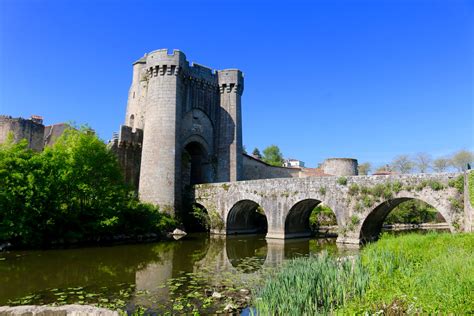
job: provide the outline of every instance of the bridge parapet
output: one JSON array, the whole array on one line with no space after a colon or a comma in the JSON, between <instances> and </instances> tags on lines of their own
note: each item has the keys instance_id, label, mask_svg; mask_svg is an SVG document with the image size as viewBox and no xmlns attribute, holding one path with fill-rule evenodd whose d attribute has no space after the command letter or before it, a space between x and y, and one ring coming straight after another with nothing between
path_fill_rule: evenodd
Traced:
<instances>
[{"instance_id":1,"label":"bridge parapet","mask_svg":"<svg viewBox=\"0 0 474 316\"><path fill-rule=\"evenodd\" d=\"M195 189L195 201L206 208L211 215L212 232L218 234L250 233L258 231L264 223L257 213L264 214L268 228L266 237L282 239L309 236L311 232L309 225L309 217L313 208L321 202L332 209L336 217L339 230L338 243L357 243L375 238L379 233L383 221L391 210L400 203L412 199L422 200L437 209L442 215L453 232L470 230L471 226L472 211L466 211L463 205L463 173L439 173L437 174L420 174L365 176L289 178L243 181L197 185Z\"/></svg>"}]
</instances>

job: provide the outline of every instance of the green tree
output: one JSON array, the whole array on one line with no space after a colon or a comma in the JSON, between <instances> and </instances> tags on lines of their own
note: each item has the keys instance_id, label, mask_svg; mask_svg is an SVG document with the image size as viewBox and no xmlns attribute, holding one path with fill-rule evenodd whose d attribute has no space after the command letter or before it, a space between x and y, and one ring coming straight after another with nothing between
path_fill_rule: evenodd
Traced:
<instances>
[{"instance_id":1,"label":"green tree","mask_svg":"<svg viewBox=\"0 0 474 316\"><path fill-rule=\"evenodd\" d=\"M263 150L263 161L271 165L276 166L283 166L284 161L283 156L278 146L276 145L271 145L269 146Z\"/></svg>"},{"instance_id":2,"label":"green tree","mask_svg":"<svg viewBox=\"0 0 474 316\"><path fill-rule=\"evenodd\" d=\"M454 153L451 159L452 166L458 170L459 171L463 171L467 170L467 167L469 163L471 166L472 167L474 160L474 153L470 151L466 150L461 150L455 153Z\"/></svg>"},{"instance_id":3,"label":"green tree","mask_svg":"<svg viewBox=\"0 0 474 316\"><path fill-rule=\"evenodd\" d=\"M383 223L388 224L419 224L423 223L432 222L436 220L437 213L436 209L435 209L428 204L422 201L418 200L410 200L400 204L391 211Z\"/></svg>"},{"instance_id":4,"label":"green tree","mask_svg":"<svg viewBox=\"0 0 474 316\"><path fill-rule=\"evenodd\" d=\"M368 175L368 174L371 170L372 167L370 163L368 162L364 162L366 163L359 164L358 167L358 171L359 175Z\"/></svg>"},{"instance_id":5,"label":"green tree","mask_svg":"<svg viewBox=\"0 0 474 316\"><path fill-rule=\"evenodd\" d=\"M436 172L443 172L447 170L451 162L450 163L450 159L444 158L438 158L433 161L433 170Z\"/></svg>"},{"instance_id":6,"label":"green tree","mask_svg":"<svg viewBox=\"0 0 474 316\"><path fill-rule=\"evenodd\" d=\"M109 151L104 143L87 127L79 130L71 129L66 130L53 147L49 147L39 154L27 148L26 140L15 144L11 136L6 143L0 146L0 241L10 241L15 244L32 246L49 244L54 241L63 240L67 242L86 241L116 234L139 234L151 232L157 233L174 223L172 219L160 213L157 207L140 203L135 195L125 184L116 157Z\"/></svg>"},{"instance_id":7,"label":"green tree","mask_svg":"<svg viewBox=\"0 0 474 316\"><path fill-rule=\"evenodd\" d=\"M406 155L400 155L396 157L395 157L391 164L392 168L397 171L401 173L409 173L413 170L414 166L414 164L412 160Z\"/></svg>"},{"instance_id":8,"label":"green tree","mask_svg":"<svg viewBox=\"0 0 474 316\"><path fill-rule=\"evenodd\" d=\"M253 156L258 158L261 159L262 157L262 156L258 148L255 148L252 153Z\"/></svg>"},{"instance_id":9,"label":"green tree","mask_svg":"<svg viewBox=\"0 0 474 316\"><path fill-rule=\"evenodd\" d=\"M417 153L415 156L415 164L420 173L426 173L431 166L432 164L432 159L430 155L426 153L424 153L420 152L422 153Z\"/></svg>"}]
</instances>

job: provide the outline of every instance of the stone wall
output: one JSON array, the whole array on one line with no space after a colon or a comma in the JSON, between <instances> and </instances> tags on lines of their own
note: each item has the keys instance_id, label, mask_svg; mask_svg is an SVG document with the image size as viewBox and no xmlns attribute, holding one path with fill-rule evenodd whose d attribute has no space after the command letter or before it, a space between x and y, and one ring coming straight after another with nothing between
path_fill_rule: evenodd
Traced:
<instances>
[{"instance_id":1,"label":"stone wall","mask_svg":"<svg viewBox=\"0 0 474 316\"><path fill-rule=\"evenodd\" d=\"M203 178L206 182L225 181L236 181L242 178L243 169L242 162L241 97L243 91L243 75L239 70L233 69L215 71L202 65L188 62L183 52L176 50L170 52L166 49L160 49L147 54L134 63L132 81L129 92L125 123L132 130L143 130L143 138L138 177L130 169L137 164L138 151L125 150L119 139L115 150L127 174L133 173L132 179L138 178L140 198L144 201L159 205L166 211L173 212L180 209L184 192L190 181L184 178L200 173L192 170L198 163L205 169ZM188 160L189 156L192 156L191 171Z\"/></svg>"},{"instance_id":2,"label":"stone wall","mask_svg":"<svg viewBox=\"0 0 474 316\"><path fill-rule=\"evenodd\" d=\"M280 167L272 166L264 162L249 155L243 154L243 175L242 180L255 180L260 179L283 178L295 178L300 177L300 168L294 168Z\"/></svg>"},{"instance_id":3,"label":"stone wall","mask_svg":"<svg viewBox=\"0 0 474 316\"><path fill-rule=\"evenodd\" d=\"M123 173L126 182L138 191L140 170L141 157L143 137L143 131L139 129L133 131L131 127L125 126L122 125L118 137L113 138L108 145L112 152L114 152L117 157Z\"/></svg>"},{"instance_id":4,"label":"stone wall","mask_svg":"<svg viewBox=\"0 0 474 316\"><path fill-rule=\"evenodd\" d=\"M52 146L57 140L64 132L67 129L71 127L67 124L63 123L58 123L60 124L55 124L47 126L45 126L44 135L44 146Z\"/></svg>"},{"instance_id":5,"label":"stone wall","mask_svg":"<svg viewBox=\"0 0 474 316\"><path fill-rule=\"evenodd\" d=\"M17 142L23 139L27 139L29 148L34 150L39 151L43 150L44 144L44 131L45 127L41 122L37 122L31 119L15 118L8 116L0 115L0 143L4 143L11 131L13 133L14 141Z\"/></svg>"}]
</instances>

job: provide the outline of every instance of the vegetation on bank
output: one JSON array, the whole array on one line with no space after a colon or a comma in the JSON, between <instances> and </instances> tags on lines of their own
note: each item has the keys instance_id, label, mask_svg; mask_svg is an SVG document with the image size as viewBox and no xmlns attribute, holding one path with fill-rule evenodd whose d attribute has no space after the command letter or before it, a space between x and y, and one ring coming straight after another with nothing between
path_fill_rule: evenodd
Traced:
<instances>
[{"instance_id":1,"label":"vegetation on bank","mask_svg":"<svg viewBox=\"0 0 474 316\"><path fill-rule=\"evenodd\" d=\"M383 223L388 225L395 224L417 224L437 222L445 222L438 214L437 210L428 204L420 200L409 200L398 205L391 211ZM337 221L333 211L327 206L323 204L320 204L314 208L309 219L312 231L318 231L320 226L332 226L337 225Z\"/></svg>"},{"instance_id":2,"label":"vegetation on bank","mask_svg":"<svg viewBox=\"0 0 474 316\"><path fill-rule=\"evenodd\" d=\"M435 222L441 220L436 217L438 213L437 210L428 204L420 200L410 200L400 204L391 211L388 215L383 224L417 224Z\"/></svg>"},{"instance_id":3,"label":"vegetation on bank","mask_svg":"<svg viewBox=\"0 0 474 316\"><path fill-rule=\"evenodd\" d=\"M46 246L55 243L71 243L106 239L118 235L134 236L152 233L159 234L175 225L175 221L167 215L159 212L157 207L139 202L133 190L126 186L116 158L107 148L105 144L88 128L68 129L58 140L54 146L46 148L43 152L35 152L29 149L26 140L14 144L12 136L6 143L0 145L0 242L9 242L18 247L25 246L29 247Z\"/></svg>"},{"instance_id":4,"label":"vegetation on bank","mask_svg":"<svg viewBox=\"0 0 474 316\"><path fill-rule=\"evenodd\" d=\"M342 260L325 255L292 260L267 281L257 292L255 303L257 310L263 314L271 310L278 314L311 315L336 311L349 314L375 313L394 314L398 315L419 313L426 314L468 314L474 312L474 256L474 234L447 234L432 233L425 235L412 234L395 237L386 234L376 243L369 245L362 250L359 256L351 260Z\"/></svg>"},{"instance_id":5,"label":"vegetation on bank","mask_svg":"<svg viewBox=\"0 0 474 316\"><path fill-rule=\"evenodd\" d=\"M278 273L269 277L266 282L264 287L259 291L255 300L255 306L259 315L316 315L321 313L326 314L347 303L352 297L359 297L363 295L368 283L368 275L365 271L359 259L353 261L349 259L339 261L331 257L324 251L321 255L294 259L285 264Z\"/></svg>"}]
</instances>

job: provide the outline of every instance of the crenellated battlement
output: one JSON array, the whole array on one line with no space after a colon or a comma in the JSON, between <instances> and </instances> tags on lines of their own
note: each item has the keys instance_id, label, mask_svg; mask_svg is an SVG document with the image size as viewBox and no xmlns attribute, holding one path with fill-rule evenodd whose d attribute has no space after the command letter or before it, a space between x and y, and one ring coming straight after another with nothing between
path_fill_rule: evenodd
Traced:
<instances>
[{"instance_id":1,"label":"crenellated battlement","mask_svg":"<svg viewBox=\"0 0 474 316\"><path fill-rule=\"evenodd\" d=\"M143 141L143 130L139 129L134 130L130 127L125 125L121 125L118 140L119 147L120 145L135 146L141 146Z\"/></svg>"},{"instance_id":2,"label":"crenellated battlement","mask_svg":"<svg viewBox=\"0 0 474 316\"><path fill-rule=\"evenodd\" d=\"M244 85L243 75L241 71L237 69L227 69L223 70L217 71L218 77L218 81L220 89L220 93L236 93L240 95L243 93Z\"/></svg>"},{"instance_id":3,"label":"crenellated battlement","mask_svg":"<svg viewBox=\"0 0 474 316\"><path fill-rule=\"evenodd\" d=\"M243 89L243 75L241 71L236 69L216 70L206 66L193 62L189 63L186 58L185 54L179 50L174 50L170 54L168 49L159 49L146 54L132 65L138 69L143 69L143 74L139 80L148 80L160 76L179 76L183 79L195 82L207 81L210 86L225 85L232 91L239 91L241 94ZM235 84L230 88L231 83ZM241 87L235 90L234 87Z\"/></svg>"},{"instance_id":4,"label":"crenellated battlement","mask_svg":"<svg viewBox=\"0 0 474 316\"><path fill-rule=\"evenodd\" d=\"M180 66L172 65L155 65L146 69L146 76L149 80L150 79L154 77L161 76L169 75L168 76L172 75L176 76L180 74L182 68Z\"/></svg>"},{"instance_id":5,"label":"crenellated battlement","mask_svg":"<svg viewBox=\"0 0 474 316\"><path fill-rule=\"evenodd\" d=\"M125 124L110 142L110 146L118 156L127 181L139 188L139 193L142 200L179 210L182 202L181 190L192 182L190 176L195 177L194 181L222 181L237 180L241 177L242 161L241 102L240 98L243 90L243 75L239 70L231 69L216 71L209 67L193 62L188 62L184 53L178 50L159 49L146 54L134 63L132 84L129 91ZM204 171L191 172L195 166L190 169L187 162L183 164L183 152L189 150L188 154L195 155L197 151L201 151L199 160L191 163L201 163ZM216 160L212 165L211 159Z\"/></svg>"}]
</instances>

